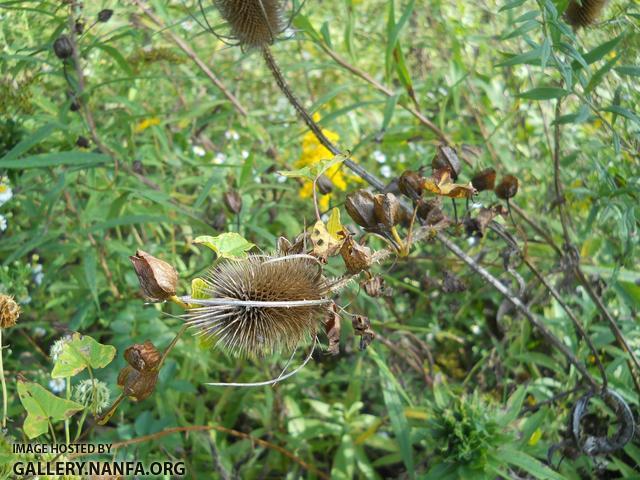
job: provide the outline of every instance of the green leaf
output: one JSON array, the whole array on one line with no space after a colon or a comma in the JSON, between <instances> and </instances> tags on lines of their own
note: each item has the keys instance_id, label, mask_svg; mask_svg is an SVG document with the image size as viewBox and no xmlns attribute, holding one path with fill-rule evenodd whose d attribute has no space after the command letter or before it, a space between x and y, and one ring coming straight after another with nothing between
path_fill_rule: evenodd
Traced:
<instances>
[{"instance_id":1,"label":"green leaf","mask_svg":"<svg viewBox=\"0 0 640 480\"><path fill-rule=\"evenodd\" d=\"M525 99L536 100L540 100L555 99L563 97L572 92L570 92L564 89L556 87L539 87L527 91L517 95L517 97Z\"/></svg>"},{"instance_id":2,"label":"green leaf","mask_svg":"<svg viewBox=\"0 0 640 480\"><path fill-rule=\"evenodd\" d=\"M621 66L615 67L615 71L620 74L622 75L635 76L640 76L640 66L628 65L623 65Z\"/></svg>"},{"instance_id":3,"label":"green leaf","mask_svg":"<svg viewBox=\"0 0 640 480\"><path fill-rule=\"evenodd\" d=\"M43 168L67 165L81 167L94 167L109 162L111 158L106 155L100 154L72 151L55 152L30 156L20 159L6 160L4 159L0 160L0 168L20 170L34 168Z\"/></svg>"},{"instance_id":4,"label":"green leaf","mask_svg":"<svg viewBox=\"0 0 640 480\"><path fill-rule=\"evenodd\" d=\"M601 59L610 52L616 48L621 41L626 35L626 33L622 33L622 34L615 38L596 47L584 55L582 56L589 65Z\"/></svg>"},{"instance_id":5,"label":"green leaf","mask_svg":"<svg viewBox=\"0 0 640 480\"><path fill-rule=\"evenodd\" d=\"M322 175L325 171L334 166L345 161L350 156L345 154L341 154L329 159L324 159L312 164L297 170L287 171L279 171L278 174L291 178L304 178L313 181Z\"/></svg>"},{"instance_id":6,"label":"green leaf","mask_svg":"<svg viewBox=\"0 0 640 480\"><path fill-rule=\"evenodd\" d=\"M635 122L640 126L640 117L633 112L625 108L616 105L612 105L602 110L605 111L615 113Z\"/></svg>"},{"instance_id":7,"label":"green leaf","mask_svg":"<svg viewBox=\"0 0 640 480\"><path fill-rule=\"evenodd\" d=\"M601 82L604 77L611 69L614 66L618 59L617 56L605 63L599 70L594 73L585 89L585 93L589 93Z\"/></svg>"},{"instance_id":8,"label":"green leaf","mask_svg":"<svg viewBox=\"0 0 640 480\"><path fill-rule=\"evenodd\" d=\"M511 57L503 62L495 65L497 67L505 67L512 66L520 64L536 64L539 62L543 52L542 47L538 47L528 51Z\"/></svg>"},{"instance_id":9,"label":"green leaf","mask_svg":"<svg viewBox=\"0 0 640 480\"><path fill-rule=\"evenodd\" d=\"M247 258L247 252L256 246L237 233L233 232L228 232L217 236L199 236L194 241L195 244L205 245L216 253L219 258Z\"/></svg>"},{"instance_id":10,"label":"green leaf","mask_svg":"<svg viewBox=\"0 0 640 480\"><path fill-rule=\"evenodd\" d=\"M84 406L78 403L58 397L53 394L38 384L18 378L17 389L20 400L27 413L23 426L24 433L31 439L35 438L48 431L49 421L56 422L69 418L74 414L84 409Z\"/></svg>"},{"instance_id":11,"label":"green leaf","mask_svg":"<svg viewBox=\"0 0 640 480\"><path fill-rule=\"evenodd\" d=\"M98 294L97 283L96 279L97 271L97 261L95 251L90 249L85 252L83 260L84 273L86 281L90 291L95 304L98 309L100 308Z\"/></svg>"},{"instance_id":12,"label":"green leaf","mask_svg":"<svg viewBox=\"0 0 640 480\"><path fill-rule=\"evenodd\" d=\"M525 3L528 0L511 0L506 3L499 9L499 13L504 11L515 8Z\"/></svg>"},{"instance_id":13,"label":"green leaf","mask_svg":"<svg viewBox=\"0 0 640 480\"><path fill-rule=\"evenodd\" d=\"M499 421L503 426L507 426L517 418L520 413L525 398L526 392L526 387L520 385L511 396L508 401L508 407L505 413L500 417Z\"/></svg>"},{"instance_id":14,"label":"green leaf","mask_svg":"<svg viewBox=\"0 0 640 480\"><path fill-rule=\"evenodd\" d=\"M71 340L65 344L62 351L56 361L51 376L53 378L65 378L75 376L86 368L96 369L106 367L113 359L117 350L113 346L101 344L89 336L83 336L78 333L74 333Z\"/></svg>"},{"instance_id":15,"label":"green leaf","mask_svg":"<svg viewBox=\"0 0 640 480\"><path fill-rule=\"evenodd\" d=\"M496 457L503 462L516 466L534 477L543 480L566 480L565 477L559 474L528 454L512 448L504 447L497 453Z\"/></svg>"},{"instance_id":16,"label":"green leaf","mask_svg":"<svg viewBox=\"0 0 640 480\"><path fill-rule=\"evenodd\" d=\"M59 127L52 123L45 125L29 136L20 142L8 152L5 156L0 159L0 163L15 159L36 145L49 136Z\"/></svg>"},{"instance_id":17,"label":"green leaf","mask_svg":"<svg viewBox=\"0 0 640 480\"><path fill-rule=\"evenodd\" d=\"M354 478L355 468L355 449L352 437L346 433L342 437L340 445L334 456L333 465L331 471L331 479L349 480Z\"/></svg>"},{"instance_id":18,"label":"green leaf","mask_svg":"<svg viewBox=\"0 0 640 480\"><path fill-rule=\"evenodd\" d=\"M415 4L415 0L410 0L403 12L399 21L395 24L395 18L394 2L390 2L389 16L387 26L387 32L388 36L387 40L385 61L387 76L388 78L390 76L392 63L393 53L396 47L398 38L402 29L410 17Z\"/></svg>"}]
</instances>

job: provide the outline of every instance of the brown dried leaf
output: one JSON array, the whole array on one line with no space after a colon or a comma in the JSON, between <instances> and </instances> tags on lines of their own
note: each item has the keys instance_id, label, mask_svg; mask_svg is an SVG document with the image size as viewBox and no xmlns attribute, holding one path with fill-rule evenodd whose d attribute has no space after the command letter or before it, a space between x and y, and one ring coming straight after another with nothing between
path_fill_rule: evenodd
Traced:
<instances>
[{"instance_id":1,"label":"brown dried leaf","mask_svg":"<svg viewBox=\"0 0 640 480\"><path fill-rule=\"evenodd\" d=\"M450 197L451 198L471 198L476 192L473 186L470 182L467 184L456 184L451 181L451 174L449 168L442 168L444 169L434 171L433 176L424 179L423 185L425 189L437 195Z\"/></svg>"},{"instance_id":2,"label":"brown dried leaf","mask_svg":"<svg viewBox=\"0 0 640 480\"><path fill-rule=\"evenodd\" d=\"M361 245L354 241L353 236L347 236L343 243L340 251L346 266L348 273L354 275L368 269L372 262L372 252L370 248Z\"/></svg>"},{"instance_id":3,"label":"brown dried leaf","mask_svg":"<svg viewBox=\"0 0 640 480\"><path fill-rule=\"evenodd\" d=\"M327 311L324 324L325 324L325 331L329 341L328 348L328 353L331 355L335 355L339 354L339 348L341 325L340 317L337 311L337 306L334 301Z\"/></svg>"}]
</instances>

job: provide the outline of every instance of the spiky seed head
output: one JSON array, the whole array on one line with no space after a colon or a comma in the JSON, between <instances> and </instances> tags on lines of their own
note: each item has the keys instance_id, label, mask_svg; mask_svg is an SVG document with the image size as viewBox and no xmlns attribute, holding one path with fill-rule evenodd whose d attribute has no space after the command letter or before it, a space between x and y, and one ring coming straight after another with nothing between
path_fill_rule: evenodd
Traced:
<instances>
[{"instance_id":1,"label":"spiky seed head","mask_svg":"<svg viewBox=\"0 0 640 480\"><path fill-rule=\"evenodd\" d=\"M229 24L232 36L242 45L248 47L257 47L272 44L277 36L283 29L283 10L282 0L216 0L215 3L222 16Z\"/></svg>"},{"instance_id":2,"label":"spiky seed head","mask_svg":"<svg viewBox=\"0 0 640 480\"><path fill-rule=\"evenodd\" d=\"M306 255L276 256L272 257L256 255L243 260L229 260L221 263L208 273L204 293L211 299L231 300L230 304L193 308L187 315L187 323L199 329L199 333L207 338L212 337L216 339L216 345L236 356L260 357L284 350L292 351L303 339L311 337L315 334L319 318L327 308L327 304L319 303L329 293L329 287L316 260ZM248 302L281 302L280 306L256 306L234 305L232 300ZM300 305L300 301L316 301L306 305ZM286 306L286 302L299 302L294 306Z\"/></svg>"},{"instance_id":3,"label":"spiky seed head","mask_svg":"<svg viewBox=\"0 0 640 480\"><path fill-rule=\"evenodd\" d=\"M568 23L575 27L585 27L595 22L600 15L608 0L583 0L579 1L575 0L571 0L568 6L565 14Z\"/></svg>"}]
</instances>

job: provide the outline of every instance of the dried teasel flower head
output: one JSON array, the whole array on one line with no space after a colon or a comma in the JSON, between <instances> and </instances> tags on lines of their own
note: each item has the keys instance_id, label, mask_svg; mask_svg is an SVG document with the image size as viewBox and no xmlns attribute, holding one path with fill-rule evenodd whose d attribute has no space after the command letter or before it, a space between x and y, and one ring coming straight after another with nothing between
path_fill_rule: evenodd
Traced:
<instances>
[{"instance_id":1,"label":"dried teasel flower head","mask_svg":"<svg viewBox=\"0 0 640 480\"><path fill-rule=\"evenodd\" d=\"M284 28L283 0L216 0L215 4L225 21L229 24L232 37L243 46L250 47L259 47L272 44L277 36Z\"/></svg>"},{"instance_id":2,"label":"dried teasel flower head","mask_svg":"<svg viewBox=\"0 0 640 480\"><path fill-rule=\"evenodd\" d=\"M585 27L591 24L593 24L600 15L608 0L571 0L566 10L565 15L567 22L574 27Z\"/></svg>"},{"instance_id":3,"label":"dried teasel flower head","mask_svg":"<svg viewBox=\"0 0 640 480\"><path fill-rule=\"evenodd\" d=\"M178 281L178 275L174 267L167 263L141 250L137 250L135 255L129 257L137 274L143 294L147 299L155 301L162 301L175 295Z\"/></svg>"},{"instance_id":4,"label":"dried teasel flower head","mask_svg":"<svg viewBox=\"0 0 640 480\"><path fill-rule=\"evenodd\" d=\"M199 329L199 334L207 338L216 338L215 344L235 356L259 357L283 350L291 351L305 338L310 338L315 334L318 322L330 302L326 297L329 292L329 286L322 274L321 266L316 258L303 254L273 256L253 255L244 260L226 260L209 272L203 293L207 296L206 300L188 299L189 303L203 306L189 310L186 319L188 324Z\"/></svg>"},{"instance_id":5,"label":"dried teasel flower head","mask_svg":"<svg viewBox=\"0 0 640 480\"><path fill-rule=\"evenodd\" d=\"M14 326L16 323L21 311L20 306L14 301L13 297L6 295L0 294L0 328L5 329Z\"/></svg>"}]
</instances>

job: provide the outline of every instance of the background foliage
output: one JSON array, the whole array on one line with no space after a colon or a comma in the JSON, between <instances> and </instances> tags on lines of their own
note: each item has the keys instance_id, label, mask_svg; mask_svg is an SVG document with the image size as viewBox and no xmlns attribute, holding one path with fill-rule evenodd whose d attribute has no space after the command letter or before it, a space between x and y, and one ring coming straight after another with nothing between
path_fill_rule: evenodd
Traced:
<instances>
[{"instance_id":1,"label":"background foliage","mask_svg":"<svg viewBox=\"0 0 640 480\"><path fill-rule=\"evenodd\" d=\"M22 439L25 411L17 396L17 373L60 393L51 376L50 346L63 335L77 330L117 349L114 361L95 373L118 396L116 381L125 347L151 339L158 348L167 346L182 323L176 306L144 305L129 258L139 247L177 266L183 295L212 262L212 253L192 243L197 236L236 230L264 251L272 251L280 234L292 239L315 220L308 186L276 173L318 161L313 141L279 92L258 53L226 45L206 30L202 12L216 30L225 31L212 4L192 2L145 2L163 26L151 20L135 2L86 2L80 12L86 27L79 41L85 84L82 98L91 113L94 131L83 112L71 111L76 74L53 54L52 43L69 27L69 7L59 1L1 1L0 170L12 195L0 208L6 227L0 222L0 292L14 295L24 311L17 326L5 332L4 366L9 390L9 438ZM560 247L564 240L554 181L554 146L558 143L558 178L565 191L568 235L580 254L580 265L631 346L640 356L638 234L640 102L640 11L634 2L612 0L596 26L575 33L562 21L563 1L463 2L459 1L325 0L306 3L272 50L295 91L361 166L390 182L405 170L429 165L441 139L409 110L419 111L456 144L466 161L463 178L486 166L518 176L521 190L512 205L519 231L507 219L496 220L527 243L527 255L575 311L596 346L611 386L623 396L638 417L638 398L624 354L589 293L573 277L559 252L516 212L522 211ZM580 377L494 289L435 241L415 244L410 259L390 259L375 268L394 291L391 297L373 299L354 284L341 291L338 302L351 312L369 316L378 337L366 351L360 351L349 322L343 322L341 352L336 358L319 352L302 372L276 387L227 389L202 386L211 381L257 381L278 376L286 358L257 362L229 358L184 336L161 371L155 395L139 403L125 402L108 425L91 431L91 442L119 442L177 426L220 425L278 445L333 478L493 478L619 478L637 475L640 452L637 438L612 456L566 458L555 473L543 465L549 447L562 441ZM278 451L218 430L167 435L118 450L120 458L186 460L189 475L251 478L317 476ZM599 379L593 355L575 331L567 314L522 264L517 268L526 283L524 298L533 311ZM489 232L480 240L468 239L461 227L448 232L458 245L503 281L513 286L501 263L502 240ZM341 207L345 194L364 185L344 168L321 205ZM199 57L240 103L236 108L192 59ZM467 287L449 294L442 284L446 273L459 276ZM239 192L243 209L236 215L224 204L223 193ZM111 20L89 27L103 7L115 10ZM331 260L327 272L342 275L343 263ZM488 204L496 200L492 192L483 192L475 201ZM171 35L182 38L193 54L186 54Z\"/></svg>"}]
</instances>

